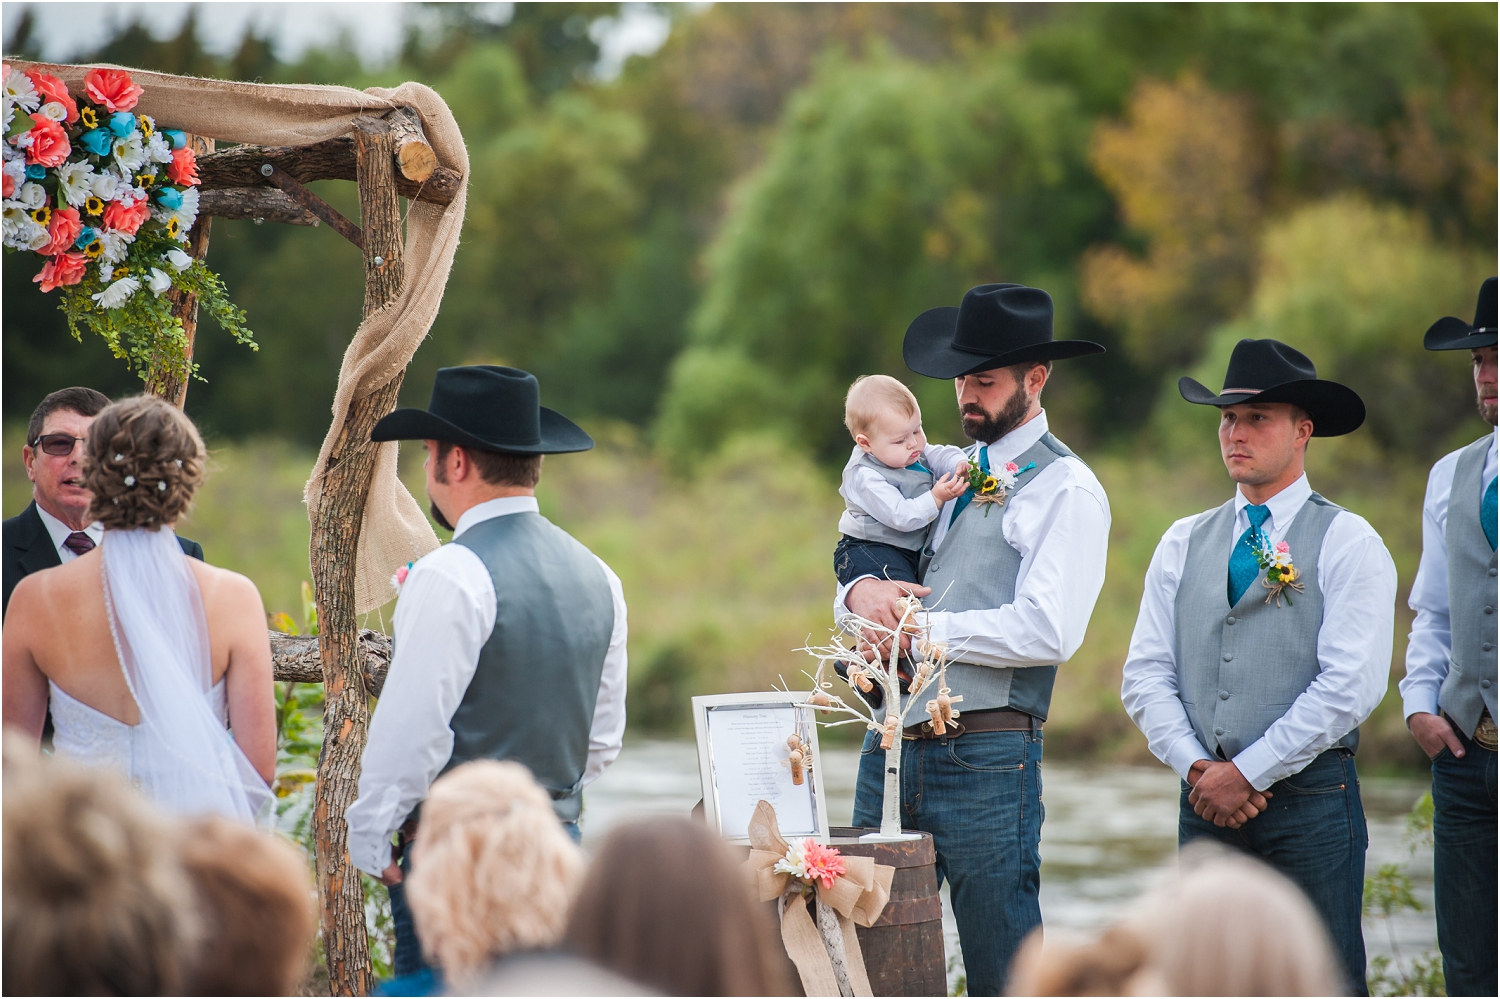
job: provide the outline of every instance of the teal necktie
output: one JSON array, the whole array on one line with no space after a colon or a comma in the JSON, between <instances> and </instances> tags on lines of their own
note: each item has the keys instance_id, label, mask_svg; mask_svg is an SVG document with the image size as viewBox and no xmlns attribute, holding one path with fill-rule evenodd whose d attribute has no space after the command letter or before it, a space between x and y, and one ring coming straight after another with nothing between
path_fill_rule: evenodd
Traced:
<instances>
[{"instance_id":1,"label":"teal necktie","mask_svg":"<svg viewBox=\"0 0 1500 999\"><path fill-rule=\"evenodd\" d=\"M1236 605L1260 572L1260 565L1255 553L1257 538L1261 537L1261 528L1271 513L1266 505L1249 505L1245 509L1250 525L1237 541L1229 560L1228 589L1229 602L1231 607Z\"/></svg>"},{"instance_id":2,"label":"teal necktie","mask_svg":"<svg viewBox=\"0 0 1500 999\"><path fill-rule=\"evenodd\" d=\"M1500 483L1500 477L1491 480L1482 497L1480 516L1482 528L1493 551L1497 548L1497 483Z\"/></svg>"},{"instance_id":3,"label":"teal necktie","mask_svg":"<svg viewBox=\"0 0 1500 999\"><path fill-rule=\"evenodd\" d=\"M972 487L957 498L950 519L950 527L959 515L972 500L974 493ZM981 445L978 452L978 461L981 471L987 475L990 470L987 453L987 445Z\"/></svg>"}]
</instances>

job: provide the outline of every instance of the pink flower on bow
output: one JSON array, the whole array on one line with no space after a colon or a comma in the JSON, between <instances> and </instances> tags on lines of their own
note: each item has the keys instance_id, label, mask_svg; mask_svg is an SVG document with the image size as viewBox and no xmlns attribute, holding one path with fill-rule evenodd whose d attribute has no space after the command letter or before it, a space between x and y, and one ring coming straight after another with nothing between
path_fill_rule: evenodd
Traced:
<instances>
[{"instance_id":1,"label":"pink flower on bow","mask_svg":"<svg viewBox=\"0 0 1500 999\"><path fill-rule=\"evenodd\" d=\"M409 567L403 566L396 571L393 578L397 586L404 584L409 574Z\"/></svg>"},{"instance_id":2,"label":"pink flower on bow","mask_svg":"<svg viewBox=\"0 0 1500 999\"><path fill-rule=\"evenodd\" d=\"M1284 540L1279 542L1274 546L1277 553L1289 553L1289 545L1287 541Z\"/></svg>"},{"instance_id":3,"label":"pink flower on bow","mask_svg":"<svg viewBox=\"0 0 1500 999\"><path fill-rule=\"evenodd\" d=\"M804 862L808 880L819 883L824 889L831 889L838 878L846 874L845 862L837 849L821 845L811 838L807 838L803 845Z\"/></svg>"},{"instance_id":4,"label":"pink flower on bow","mask_svg":"<svg viewBox=\"0 0 1500 999\"><path fill-rule=\"evenodd\" d=\"M1019 469L1018 463L1011 461L1013 462L1007 462L1004 467L1005 471L1011 473L1016 473Z\"/></svg>"}]
</instances>

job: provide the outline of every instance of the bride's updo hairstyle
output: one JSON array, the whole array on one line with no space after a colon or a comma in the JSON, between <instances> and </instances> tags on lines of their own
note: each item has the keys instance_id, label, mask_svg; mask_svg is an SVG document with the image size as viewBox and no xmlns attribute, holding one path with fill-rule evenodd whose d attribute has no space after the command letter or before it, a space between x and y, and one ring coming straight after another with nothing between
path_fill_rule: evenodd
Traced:
<instances>
[{"instance_id":1,"label":"bride's updo hairstyle","mask_svg":"<svg viewBox=\"0 0 1500 999\"><path fill-rule=\"evenodd\" d=\"M174 523L187 510L203 476L206 451L196 427L185 414L158 397L142 395L118 401L101 411L90 427L83 458L84 486L94 494L88 516L112 530L155 529Z\"/></svg>"}]
</instances>

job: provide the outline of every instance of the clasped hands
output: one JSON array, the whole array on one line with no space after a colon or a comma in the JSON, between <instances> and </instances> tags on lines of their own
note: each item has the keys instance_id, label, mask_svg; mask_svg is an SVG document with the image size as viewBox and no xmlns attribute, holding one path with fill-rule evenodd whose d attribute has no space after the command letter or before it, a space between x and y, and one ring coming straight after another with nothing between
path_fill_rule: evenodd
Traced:
<instances>
[{"instance_id":1,"label":"clasped hands","mask_svg":"<svg viewBox=\"0 0 1500 999\"><path fill-rule=\"evenodd\" d=\"M1234 763L1225 761L1199 760L1190 769L1186 780L1193 787L1188 798L1196 814L1220 827L1238 829L1265 810L1272 792L1258 792L1244 777Z\"/></svg>"}]
</instances>

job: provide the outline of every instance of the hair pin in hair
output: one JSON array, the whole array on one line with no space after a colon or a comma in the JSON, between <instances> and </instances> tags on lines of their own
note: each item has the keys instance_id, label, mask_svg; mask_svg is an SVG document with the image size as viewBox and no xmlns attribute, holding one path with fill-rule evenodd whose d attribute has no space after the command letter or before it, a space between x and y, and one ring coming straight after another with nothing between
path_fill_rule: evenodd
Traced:
<instances>
[{"instance_id":1,"label":"hair pin in hair","mask_svg":"<svg viewBox=\"0 0 1500 999\"><path fill-rule=\"evenodd\" d=\"M121 453L116 453L113 458L114 462L118 463L123 462L125 456Z\"/></svg>"},{"instance_id":2,"label":"hair pin in hair","mask_svg":"<svg viewBox=\"0 0 1500 999\"><path fill-rule=\"evenodd\" d=\"M124 484L128 487L133 487L137 481L134 475L127 475L124 479Z\"/></svg>"},{"instance_id":3,"label":"hair pin in hair","mask_svg":"<svg viewBox=\"0 0 1500 999\"><path fill-rule=\"evenodd\" d=\"M158 491L166 491L167 487L167 483L163 480L158 482Z\"/></svg>"},{"instance_id":4,"label":"hair pin in hair","mask_svg":"<svg viewBox=\"0 0 1500 999\"><path fill-rule=\"evenodd\" d=\"M183 460L179 458L175 460L175 463L178 468L183 468Z\"/></svg>"}]
</instances>

